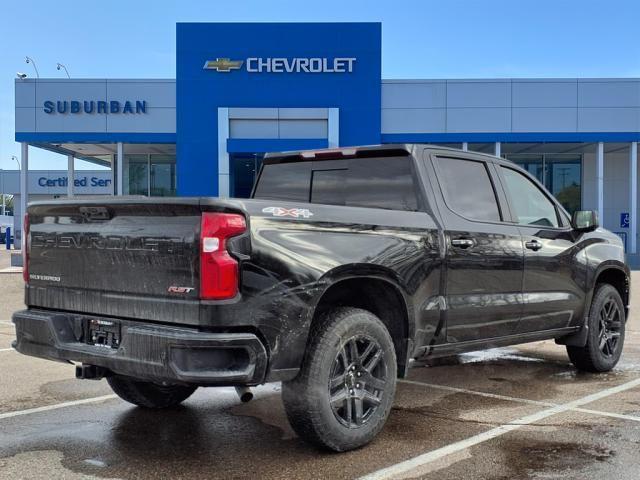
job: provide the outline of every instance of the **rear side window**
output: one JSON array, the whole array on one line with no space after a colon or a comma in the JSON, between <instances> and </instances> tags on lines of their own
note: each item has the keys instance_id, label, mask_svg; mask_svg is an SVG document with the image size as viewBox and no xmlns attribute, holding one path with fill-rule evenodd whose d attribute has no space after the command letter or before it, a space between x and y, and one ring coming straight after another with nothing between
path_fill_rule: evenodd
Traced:
<instances>
[{"instance_id":1,"label":"rear side window","mask_svg":"<svg viewBox=\"0 0 640 480\"><path fill-rule=\"evenodd\" d=\"M469 219L481 221L500 221L501 217L494 188L485 163L480 161L443 157L437 157L439 178L446 202L449 208L455 212Z\"/></svg>"},{"instance_id":2,"label":"rear side window","mask_svg":"<svg viewBox=\"0 0 640 480\"><path fill-rule=\"evenodd\" d=\"M401 157L363 158L307 162L264 165L255 193L254 198L263 198L289 200L299 200L312 203L411 211L417 211L420 205L416 180L411 156ZM302 178L296 181L296 185L307 185L307 193L305 197L296 190L295 197L287 189L292 185L279 181L273 167L281 167L278 172L284 172L288 169L296 170L296 177L308 176L306 182ZM305 164L312 164L305 170L298 167ZM295 176L289 172L288 177Z\"/></svg>"},{"instance_id":3,"label":"rear side window","mask_svg":"<svg viewBox=\"0 0 640 480\"><path fill-rule=\"evenodd\" d=\"M292 163L288 163L265 165L262 170L255 191L254 198L284 200L307 202L309 201L309 192L311 177L311 162L296 162Z\"/></svg>"}]
</instances>

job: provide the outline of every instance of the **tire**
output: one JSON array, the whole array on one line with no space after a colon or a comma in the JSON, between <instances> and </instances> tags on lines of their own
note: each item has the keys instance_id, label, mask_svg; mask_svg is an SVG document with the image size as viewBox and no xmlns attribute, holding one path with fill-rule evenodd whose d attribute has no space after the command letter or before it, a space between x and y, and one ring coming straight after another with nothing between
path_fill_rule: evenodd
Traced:
<instances>
[{"instance_id":1,"label":"tire","mask_svg":"<svg viewBox=\"0 0 640 480\"><path fill-rule=\"evenodd\" d=\"M598 284L595 290L587 322L589 330L585 347L566 346L569 358L576 368L583 371L596 373L609 371L614 368L620 358L624 343L626 322L624 304L618 291L612 286L608 284Z\"/></svg>"},{"instance_id":2,"label":"tire","mask_svg":"<svg viewBox=\"0 0 640 480\"><path fill-rule=\"evenodd\" d=\"M122 399L128 402L141 407L151 409L160 409L173 407L179 404L191 396L197 388L196 386L170 385L161 385L124 376L114 375L107 378L108 383L114 392Z\"/></svg>"},{"instance_id":3,"label":"tire","mask_svg":"<svg viewBox=\"0 0 640 480\"><path fill-rule=\"evenodd\" d=\"M311 331L306 353L301 370L294 380L283 383L282 396L288 419L295 432L304 440L319 447L339 452L351 450L366 445L379 433L388 418L395 395L397 371L396 355L392 339L387 329L380 319L368 311L349 307L342 307L329 311Z\"/></svg>"}]
</instances>

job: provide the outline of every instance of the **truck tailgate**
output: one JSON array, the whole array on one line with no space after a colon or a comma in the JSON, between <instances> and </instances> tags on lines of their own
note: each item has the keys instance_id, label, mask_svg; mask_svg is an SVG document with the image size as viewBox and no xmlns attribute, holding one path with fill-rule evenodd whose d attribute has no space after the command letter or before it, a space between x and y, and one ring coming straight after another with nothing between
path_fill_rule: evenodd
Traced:
<instances>
[{"instance_id":1,"label":"truck tailgate","mask_svg":"<svg viewBox=\"0 0 640 480\"><path fill-rule=\"evenodd\" d=\"M53 308L79 312L107 314L117 316L186 323L197 322L197 307L199 275L198 239L201 215L199 205L195 203L139 200L102 204L92 202L37 204L29 207L29 236L30 240L27 303L31 307Z\"/></svg>"}]
</instances>

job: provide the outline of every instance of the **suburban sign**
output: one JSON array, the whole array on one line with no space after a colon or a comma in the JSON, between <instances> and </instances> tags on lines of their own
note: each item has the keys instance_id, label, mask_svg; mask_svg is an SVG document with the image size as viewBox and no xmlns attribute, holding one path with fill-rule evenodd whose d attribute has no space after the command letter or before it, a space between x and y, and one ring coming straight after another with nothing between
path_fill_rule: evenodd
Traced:
<instances>
[{"instance_id":1,"label":"suburban sign","mask_svg":"<svg viewBox=\"0 0 640 480\"><path fill-rule=\"evenodd\" d=\"M147 104L146 100L126 101L122 102L114 100L110 101L102 101L86 100L82 101L76 100L68 100L56 101L48 100L43 103L43 111L47 114L79 114L83 113L88 114L146 114Z\"/></svg>"},{"instance_id":2,"label":"suburban sign","mask_svg":"<svg viewBox=\"0 0 640 480\"><path fill-rule=\"evenodd\" d=\"M229 72L232 70L239 70L244 65L247 72L254 73L352 73L356 59L355 57L345 57L325 58L319 57L315 58L257 57L250 57L243 60L232 60L228 58L218 58L206 61L203 68L207 70L214 70L220 72Z\"/></svg>"}]
</instances>

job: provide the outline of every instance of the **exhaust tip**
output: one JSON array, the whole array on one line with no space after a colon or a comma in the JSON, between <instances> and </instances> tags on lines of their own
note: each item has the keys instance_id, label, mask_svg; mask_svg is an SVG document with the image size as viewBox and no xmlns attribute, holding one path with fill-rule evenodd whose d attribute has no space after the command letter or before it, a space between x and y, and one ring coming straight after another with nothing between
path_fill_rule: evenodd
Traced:
<instances>
[{"instance_id":1,"label":"exhaust tip","mask_svg":"<svg viewBox=\"0 0 640 480\"><path fill-rule=\"evenodd\" d=\"M107 376L108 371L104 368L92 365L83 364L79 365L76 365L76 379L95 380L100 380L106 376Z\"/></svg>"},{"instance_id":2,"label":"exhaust tip","mask_svg":"<svg viewBox=\"0 0 640 480\"><path fill-rule=\"evenodd\" d=\"M252 400L254 396L252 391L247 387L235 387L237 393L242 403L246 403Z\"/></svg>"}]
</instances>

